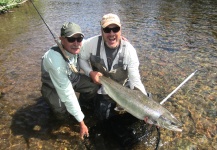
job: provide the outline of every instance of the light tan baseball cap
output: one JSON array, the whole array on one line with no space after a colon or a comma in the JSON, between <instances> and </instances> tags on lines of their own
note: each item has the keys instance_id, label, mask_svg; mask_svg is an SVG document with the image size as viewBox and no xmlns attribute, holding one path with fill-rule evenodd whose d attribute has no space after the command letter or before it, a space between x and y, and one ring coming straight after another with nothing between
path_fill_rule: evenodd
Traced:
<instances>
[{"instance_id":1,"label":"light tan baseball cap","mask_svg":"<svg viewBox=\"0 0 217 150\"><path fill-rule=\"evenodd\" d=\"M110 13L105 15L102 17L102 19L100 23L102 27L103 28L104 28L111 24L115 24L119 26L120 28L121 26L121 25L119 17L117 15Z\"/></svg>"}]
</instances>

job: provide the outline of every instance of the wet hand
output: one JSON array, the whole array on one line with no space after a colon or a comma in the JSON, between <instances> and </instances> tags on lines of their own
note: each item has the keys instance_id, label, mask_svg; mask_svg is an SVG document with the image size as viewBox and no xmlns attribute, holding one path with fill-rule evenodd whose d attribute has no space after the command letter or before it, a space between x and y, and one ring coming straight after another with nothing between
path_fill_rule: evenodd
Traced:
<instances>
[{"instance_id":1,"label":"wet hand","mask_svg":"<svg viewBox=\"0 0 217 150\"><path fill-rule=\"evenodd\" d=\"M85 137L89 137L89 133L82 133L81 132L80 137L83 141Z\"/></svg>"},{"instance_id":2,"label":"wet hand","mask_svg":"<svg viewBox=\"0 0 217 150\"><path fill-rule=\"evenodd\" d=\"M148 117L145 117L144 120L147 125L148 123Z\"/></svg>"},{"instance_id":3,"label":"wet hand","mask_svg":"<svg viewBox=\"0 0 217 150\"><path fill-rule=\"evenodd\" d=\"M81 122L80 123L80 137L83 141L84 137L89 137L89 134L87 126L85 125L83 121Z\"/></svg>"},{"instance_id":4,"label":"wet hand","mask_svg":"<svg viewBox=\"0 0 217 150\"><path fill-rule=\"evenodd\" d=\"M148 123L148 119L150 118L146 117L145 116L144 120L146 124L150 124L150 127L152 127L152 124ZM161 127L157 126L155 127L159 128Z\"/></svg>"},{"instance_id":5,"label":"wet hand","mask_svg":"<svg viewBox=\"0 0 217 150\"><path fill-rule=\"evenodd\" d=\"M99 77L102 76L103 76L103 74L99 72L95 71L91 71L90 74L90 76L94 83L99 84L100 84Z\"/></svg>"}]
</instances>

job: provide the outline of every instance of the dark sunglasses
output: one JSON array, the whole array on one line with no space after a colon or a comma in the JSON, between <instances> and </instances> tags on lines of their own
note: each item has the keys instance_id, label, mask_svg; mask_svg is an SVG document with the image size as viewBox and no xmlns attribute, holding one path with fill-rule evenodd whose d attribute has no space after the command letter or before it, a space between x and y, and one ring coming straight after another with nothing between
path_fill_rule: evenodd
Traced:
<instances>
[{"instance_id":1,"label":"dark sunglasses","mask_svg":"<svg viewBox=\"0 0 217 150\"><path fill-rule=\"evenodd\" d=\"M120 31L120 27L116 27L112 28L106 27L107 28L103 28L103 31L106 33L110 33L112 30L115 34L116 33Z\"/></svg>"},{"instance_id":2,"label":"dark sunglasses","mask_svg":"<svg viewBox=\"0 0 217 150\"><path fill-rule=\"evenodd\" d=\"M76 41L78 42L82 42L83 38L84 37L73 38L75 37L64 37L66 38L68 42L72 43Z\"/></svg>"}]
</instances>

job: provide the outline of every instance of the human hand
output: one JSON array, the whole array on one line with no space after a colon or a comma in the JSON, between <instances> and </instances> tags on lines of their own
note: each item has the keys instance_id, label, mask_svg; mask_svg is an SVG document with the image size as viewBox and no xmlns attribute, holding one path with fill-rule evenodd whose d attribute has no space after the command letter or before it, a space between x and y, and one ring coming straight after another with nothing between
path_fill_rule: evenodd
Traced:
<instances>
[{"instance_id":1,"label":"human hand","mask_svg":"<svg viewBox=\"0 0 217 150\"><path fill-rule=\"evenodd\" d=\"M85 136L89 137L89 134L88 129L83 120L81 123L80 121L80 136L83 141L84 137Z\"/></svg>"},{"instance_id":2,"label":"human hand","mask_svg":"<svg viewBox=\"0 0 217 150\"><path fill-rule=\"evenodd\" d=\"M150 127L153 125L149 123L148 120L150 118L146 117L145 116L144 120L146 124L150 124ZM158 128L159 128L159 126L155 126Z\"/></svg>"},{"instance_id":3,"label":"human hand","mask_svg":"<svg viewBox=\"0 0 217 150\"><path fill-rule=\"evenodd\" d=\"M94 83L99 84L100 84L99 77L102 76L103 76L103 74L99 72L95 71L91 71L90 74L90 76Z\"/></svg>"},{"instance_id":4,"label":"human hand","mask_svg":"<svg viewBox=\"0 0 217 150\"><path fill-rule=\"evenodd\" d=\"M144 120L147 125L148 123L148 117L145 117Z\"/></svg>"}]
</instances>

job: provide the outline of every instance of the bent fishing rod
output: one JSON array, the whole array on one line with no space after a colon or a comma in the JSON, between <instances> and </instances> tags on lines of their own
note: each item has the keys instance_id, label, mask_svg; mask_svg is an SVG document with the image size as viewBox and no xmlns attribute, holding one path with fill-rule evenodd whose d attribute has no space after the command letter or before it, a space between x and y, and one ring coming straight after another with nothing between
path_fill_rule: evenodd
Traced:
<instances>
[{"instance_id":1,"label":"bent fishing rod","mask_svg":"<svg viewBox=\"0 0 217 150\"><path fill-rule=\"evenodd\" d=\"M61 43L58 41L57 36L54 36L54 35L50 28L43 18L38 10L32 1L33 0L30 0L30 1L40 17L44 23L54 39L54 40L60 49L63 55L66 59L69 66L69 67L73 72L78 73L78 71L75 67L70 61L69 57L67 56L63 47Z\"/></svg>"}]
</instances>

